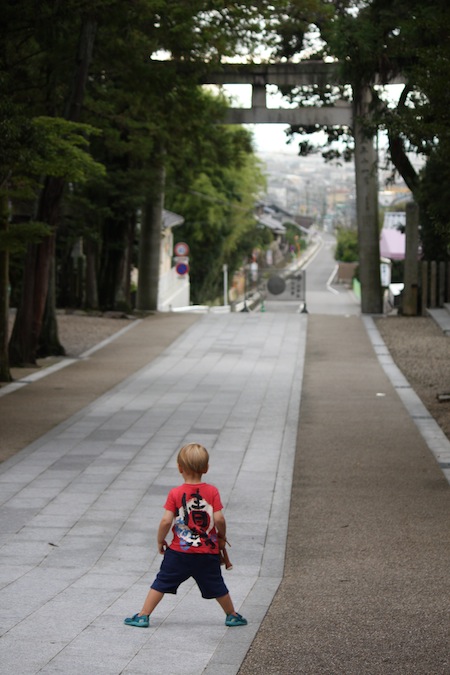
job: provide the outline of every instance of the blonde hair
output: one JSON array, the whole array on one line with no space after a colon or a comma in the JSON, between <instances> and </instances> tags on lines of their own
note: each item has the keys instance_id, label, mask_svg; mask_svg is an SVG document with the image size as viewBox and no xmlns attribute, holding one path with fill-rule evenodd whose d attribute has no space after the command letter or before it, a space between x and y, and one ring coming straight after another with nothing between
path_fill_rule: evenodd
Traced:
<instances>
[{"instance_id":1,"label":"blonde hair","mask_svg":"<svg viewBox=\"0 0 450 675\"><path fill-rule=\"evenodd\" d=\"M183 470L189 473L204 474L208 470L209 458L209 453L202 445L195 443L190 443L181 448L177 457L177 462L181 468Z\"/></svg>"}]
</instances>

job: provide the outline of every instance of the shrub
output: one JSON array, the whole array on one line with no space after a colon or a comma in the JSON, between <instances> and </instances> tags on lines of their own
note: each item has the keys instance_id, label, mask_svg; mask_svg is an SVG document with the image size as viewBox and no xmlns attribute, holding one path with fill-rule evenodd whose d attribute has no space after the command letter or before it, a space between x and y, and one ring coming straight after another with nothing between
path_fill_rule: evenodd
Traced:
<instances>
[{"instance_id":1,"label":"shrub","mask_svg":"<svg viewBox=\"0 0 450 675\"><path fill-rule=\"evenodd\" d=\"M356 230L344 228L339 228L337 231L337 237L335 253L335 258L337 261L348 262L354 262L358 261L358 238Z\"/></svg>"}]
</instances>

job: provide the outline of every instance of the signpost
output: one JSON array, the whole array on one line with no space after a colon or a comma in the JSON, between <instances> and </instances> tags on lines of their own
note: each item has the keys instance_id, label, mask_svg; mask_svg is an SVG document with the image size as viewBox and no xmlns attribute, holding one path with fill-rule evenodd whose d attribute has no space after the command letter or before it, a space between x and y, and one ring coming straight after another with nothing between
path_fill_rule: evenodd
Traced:
<instances>
[{"instance_id":1,"label":"signpost","mask_svg":"<svg viewBox=\"0 0 450 675\"><path fill-rule=\"evenodd\" d=\"M187 274L189 271L189 266L187 262L181 261L183 262L177 262L176 267L175 266L176 271L179 276L183 276Z\"/></svg>"},{"instance_id":2,"label":"signpost","mask_svg":"<svg viewBox=\"0 0 450 675\"><path fill-rule=\"evenodd\" d=\"M174 253L175 257L187 257L189 254L189 245L183 242L178 242L174 247Z\"/></svg>"},{"instance_id":3,"label":"signpost","mask_svg":"<svg viewBox=\"0 0 450 675\"><path fill-rule=\"evenodd\" d=\"M182 277L189 273L189 247L187 243L183 242L178 242L174 247L175 269L178 275Z\"/></svg>"}]
</instances>

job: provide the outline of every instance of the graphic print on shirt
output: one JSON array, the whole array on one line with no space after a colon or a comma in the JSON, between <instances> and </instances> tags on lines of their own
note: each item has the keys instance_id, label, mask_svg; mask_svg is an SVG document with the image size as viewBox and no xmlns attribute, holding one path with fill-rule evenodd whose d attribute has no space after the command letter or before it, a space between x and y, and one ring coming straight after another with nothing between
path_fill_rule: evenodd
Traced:
<instances>
[{"instance_id":1,"label":"graphic print on shirt","mask_svg":"<svg viewBox=\"0 0 450 675\"><path fill-rule=\"evenodd\" d=\"M215 540L209 536L214 525L213 512L213 507L202 497L198 488L196 491L190 494L183 493L182 498L182 504L175 518L175 530L180 542L180 547L186 550L193 548L206 547L211 549L215 549Z\"/></svg>"}]
</instances>

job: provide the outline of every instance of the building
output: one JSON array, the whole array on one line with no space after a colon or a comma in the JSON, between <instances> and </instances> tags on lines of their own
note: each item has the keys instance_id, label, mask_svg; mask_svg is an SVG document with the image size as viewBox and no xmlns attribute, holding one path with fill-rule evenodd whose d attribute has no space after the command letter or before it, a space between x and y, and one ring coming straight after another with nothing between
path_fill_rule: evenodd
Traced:
<instances>
[{"instance_id":1,"label":"building","mask_svg":"<svg viewBox=\"0 0 450 675\"><path fill-rule=\"evenodd\" d=\"M170 311L176 308L189 306L190 302L190 284L188 271L184 274L179 274L177 270L177 261L174 256L174 243L173 228L181 226L184 222L184 218L176 213L164 209L162 219L162 229L160 259L160 268L158 292L158 312Z\"/></svg>"}]
</instances>

